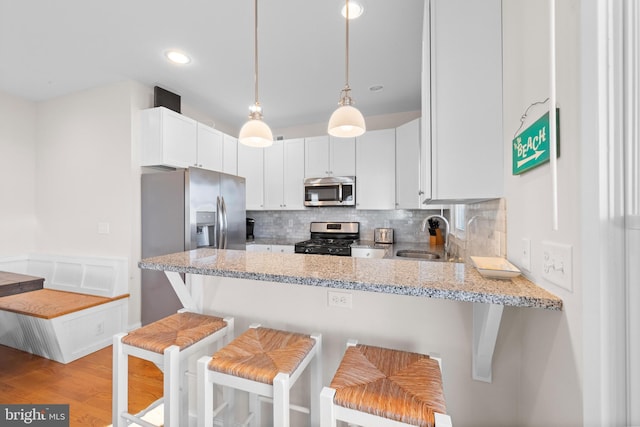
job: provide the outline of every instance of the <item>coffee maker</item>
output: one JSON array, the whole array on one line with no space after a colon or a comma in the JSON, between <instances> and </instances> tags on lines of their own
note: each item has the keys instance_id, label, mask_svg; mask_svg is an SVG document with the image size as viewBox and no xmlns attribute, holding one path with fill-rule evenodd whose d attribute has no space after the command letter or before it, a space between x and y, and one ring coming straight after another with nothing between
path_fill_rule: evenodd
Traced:
<instances>
[{"instance_id":1,"label":"coffee maker","mask_svg":"<svg viewBox=\"0 0 640 427\"><path fill-rule=\"evenodd\" d=\"M255 219L247 217L246 220L246 237L247 241L255 240L254 239L254 231Z\"/></svg>"}]
</instances>

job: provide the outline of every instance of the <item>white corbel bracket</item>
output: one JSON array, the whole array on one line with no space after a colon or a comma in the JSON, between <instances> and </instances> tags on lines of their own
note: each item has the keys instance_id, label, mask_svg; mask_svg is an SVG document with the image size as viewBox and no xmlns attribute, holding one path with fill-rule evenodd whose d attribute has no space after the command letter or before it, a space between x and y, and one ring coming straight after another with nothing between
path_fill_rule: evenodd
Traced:
<instances>
[{"instance_id":1,"label":"white corbel bracket","mask_svg":"<svg viewBox=\"0 0 640 427\"><path fill-rule=\"evenodd\" d=\"M492 360L504 306L495 304L477 303L473 303L473 332L472 355L472 378L475 380L492 383Z\"/></svg>"},{"instance_id":2,"label":"white corbel bracket","mask_svg":"<svg viewBox=\"0 0 640 427\"><path fill-rule=\"evenodd\" d=\"M190 289L184 282L180 273L165 271L165 274L169 281L183 307L192 312L201 313L203 308L201 295L202 291L202 277L198 275L190 275Z\"/></svg>"}]
</instances>

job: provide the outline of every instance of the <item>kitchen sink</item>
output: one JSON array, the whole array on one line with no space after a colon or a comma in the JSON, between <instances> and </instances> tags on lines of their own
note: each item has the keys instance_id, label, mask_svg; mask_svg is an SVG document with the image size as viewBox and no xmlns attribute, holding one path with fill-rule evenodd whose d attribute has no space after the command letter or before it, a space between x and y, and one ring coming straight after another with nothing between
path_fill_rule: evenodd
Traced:
<instances>
[{"instance_id":1,"label":"kitchen sink","mask_svg":"<svg viewBox=\"0 0 640 427\"><path fill-rule=\"evenodd\" d=\"M415 258L429 260L440 260L441 256L439 254L423 250L400 250L396 252L396 256L401 257L411 258Z\"/></svg>"}]
</instances>

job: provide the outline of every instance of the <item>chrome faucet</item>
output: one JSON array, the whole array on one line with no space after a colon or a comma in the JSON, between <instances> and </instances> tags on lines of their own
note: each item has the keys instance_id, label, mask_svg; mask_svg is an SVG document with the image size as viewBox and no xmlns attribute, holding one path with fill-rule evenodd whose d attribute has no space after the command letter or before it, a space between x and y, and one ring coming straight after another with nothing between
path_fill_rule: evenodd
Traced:
<instances>
[{"instance_id":1,"label":"chrome faucet","mask_svg":"<svg viewBox=\"0 0 640 427\"><path fill-rule=\"evenodd\" d=\"M446 227L444 235L444 246L445 258L448 258L449 254L449 238L450 226L448 220L443 216L438 214L434 214L426 217L421 224L421 231L425 232L427 224L430 219L436 218L441 219L444 223Z\"/></svg>"}]
</instances>

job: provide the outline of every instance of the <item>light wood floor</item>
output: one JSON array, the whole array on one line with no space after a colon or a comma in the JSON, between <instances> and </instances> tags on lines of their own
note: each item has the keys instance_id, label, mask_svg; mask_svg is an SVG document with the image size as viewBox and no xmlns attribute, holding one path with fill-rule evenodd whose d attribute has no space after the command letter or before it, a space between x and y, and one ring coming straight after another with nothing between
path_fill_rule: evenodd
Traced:
<instances>
[{"instance_id":1,"label":"light wood floor","mask_svg":"<svg viewBox=\"0 0 640 427\"><path fill-rule=\"evenodd\" d=\"M94 426L103 427L111 424L112 380L112 350L111 346L70 363L63 364L0 345L0 404L70 404L70 426ZM162 396L162 374L156 366L149 362L129 357L129 411L135 413Z\"/></svg>"}]
</instances>

